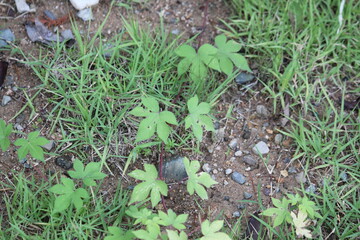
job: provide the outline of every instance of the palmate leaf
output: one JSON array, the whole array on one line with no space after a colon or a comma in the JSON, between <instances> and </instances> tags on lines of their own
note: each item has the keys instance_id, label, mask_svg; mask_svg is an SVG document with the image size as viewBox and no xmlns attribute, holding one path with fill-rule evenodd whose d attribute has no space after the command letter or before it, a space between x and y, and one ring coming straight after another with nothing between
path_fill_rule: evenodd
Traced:
<instances>
[{"instance_id":1,"label":"palmate leaf","mask_svg":"<svg viewBox=\"0 0 360 240\"><path fill-rule=\"evenodd\" d=\"M18 155L19 159L21 159L25 158L28 153L34 158L40 160L40 161L44 161L44 153L42 148L41 147L49 142L46 138L42 137L39 137L40 132L39 131L30 132L27 139L17 139L14 143L15 146L21 146L18 150Z\"/></svg>"},{"instance_id":2,"label":"palmate leaf","mask_svg":"<svg viewBox=\"0 0 360 240\"><path fill-rule=\"evenodd\" d=\"M201 141L203 136L203 125L207 131L215 131L213 123L211 119L208 115L210 111L210 104L206 103L207 102L202 102L198 105L198 98L196 94L195 96L189 99L187 103L189 114L185 119L185 129L187 129L191 127L195 136L198 140L199 141Z\"/></svg>"},{"instance_id":3,"label":"palmate leaf","mask_svg":"<svg viewBox=\"0 0 360 240\"><path fill-rule=\"evenodd\" d=\"M192 47L188 45L183 45L179 47L174 52L179 56L184 58L179 62L178 67L178 74L181 75L189 71L191 79L196 81L199 80L203 80L207 75L207 68L205 64L210 62L215 57L211 56L218 52L216 48L209 44L204 44L199 48L198 52Z\"/></svg>"},{"instance_id":4,"label":"palmate leaf","mask_svg":"<svg viewBox=\"0 0 360 240\"><path fill-rule=\"evenodd\" d=\"M296 229L296 233L299 238L303 238L303 236L304 236L311 239L312 237L311 231L305 228L309 225L309 220L307 220L307 214L301 211L299 211L297 216L294 212L291 212L291 216L293 221L293 223Z\"/></svg>"},{"instance_id":5,"label":"palmate leaf","mask_svg":"<svg viewBox=\"0 0 360 240\"><path fill-rule=\"evenodd\" d=\"M284 197L281 202L279 199L272 198L273 205L274 203L275 208L269 208L262 212L262 215L267 216L273 216L275 215L274 223L274 227L276 227L280 225L286 221L286 222L291 223L292 219L288 208L290 201Z\"/></svg>"},{"instance_id":6,"label":"palmate leaf","mask_svg":"<svg viewBox=\"0 0 360 240\"><path fill-rule=\"evenodd\" d=\"M237 52L241 49L241 45L232 40L227 41L226 36L224 35L220 35L215 38L215 44L217 48L217 51L214 58L213 58L207 62L207 65L215 70L223 72L228 75L232 73L234 66L242 70L251 72L245 57L238 53Z\"/></svg>"},{"instance_id":7,"label":"palmate leaf","mask_svg":"<svg viewBox=\"0 0 360 240\"><path fill-rule=\"evenodd\" d=\"M205 220L201 225L201 231L204 236L199 240L203 240L220 240L218 239L225 240L231 240L231 238L226 234L222 232L219 232L223 226L223 220L218 220L211 223L209 220Z\"/></svg>"},{"instance_id":8,"label":"palmate leaf","mask_svg":"<svg viewBox=\"0 0 360 240\"><path fill-rule=\"evenodd\" d=\"M208 198L208 196L204 186L208 188L215 184L217 184L217 182L212 179L209 174L204 172L199 174L197 174L197 173L200 168L200 163L197 161L191 161L191 162L186 158L183 159L183 160L186 171L188 176L187 185L187 190L191 196L192 195L193 195L195 191L203 200Z\"/></svg>"},{"instance_id":9,"label":"palmate leaf","mask_svg":"<svg viewBox=\"0 0 360 240\"><path fill-rule=\"evenodd\" d=\"M186 228L184 224L182 223L185 223L188 217L188 214L182 214L178 216L176 214L172 209L169 209L167 214L161 211L159 211L160 223L161 225L166 226L172 226L175 228L179 230L185 229Z\"/></svg>"},{"instance_id":10,"label":"palmate leaf","mask_svg":"<svg viewBox=\"0 0 360 240\"><path fill-rule=\"evenodd\" d=\"M146 230L140 229L142 230L133 231L133 234L137 237L135 238L146 240L158 240L158 236L160 233L160 229L159 225L152 223L148 223L150 224L147 224Z\"/></svg>"},{"instance_id":11,"label":"palmate leaf","mask_svg":"<svg viewBox=\"0 0 360 240\"><path fill-rule=\"evenodd\" d=\"M83 199L88 199L89 195L87 191L83 188L79 188L75 189L75 185L72 179L62 177L61 180L62 184L57 184L52 187L47 191L60 195L55 200L55 204L54 208L55 212L61 212L65 210L69 207L72 202L78 211L82 208L83 204Z\"/></svg>"},{"instance_id":12,"label":"palmate leaf","mask_svg":"<svg viewBox=\"0 0 360 240\"><path fill-rule=\"evenodd\" d=\"M145 182L139 183L141 184L136 185L131 195L131 199L130 200L129 205L135 202L144 201L150 194L150 198L153 208L160 202L161 195L167 196L168 190L166 183L160 180L157 180L158 176L158 173L154 165L146 164L144 165L145 171L139 170L135 170L128 175L134 178Z\"/></svg>"},{"instance_id":13,"label":"palmate leaf","mask_svg":"<svg viewBox=\"0 0 360 240\"><path fill-rule=\"evenodd\" d=\"M112 226L113 227L108 227L109 234L111 234L111 236L107 236L103 239L106 240L131 240L135 238L134 234L130 231L125 231L121 228L120 227L116 227Z\"/></svg>"},{"instance_id":14,"label":"palmate leaf","mask_svg":"<svg viewBox=\"0 0 360 240\"><path fill-rule=\"evenodd\" d=\"M9 137L11 135L13 128L12 124L10 124L6 125L5 121L2 119L0 119L0 146L1 150L5 152L8 148L10 146L10 142Z\"/></svg>"},{"instance_id":15,"label":"palmate leaf","mask_svg":"<svg viewBox=\"0 0 360 240\"><path fill-rule=\"evenodd\" d=\"M150 220L152 220L156 215L152 213L152 211L151 210L146 208L138 209L138 208L134 206L130 206L129 208L125 213L129 216L136 219L134 223L135 224L143 223L141 224L145 225Z\"/></svg>"},{"instance_id":16,"label":"palmate leaf","mask_svg":"<svg viewBox=\"0 0 360 240\"><path fill-rule=\"evenodd\" d=\"M75 171L68 171L68 173L72 178L81 179L83 179L82 180L86 186L96 186L96 182L93 180L97 180L102 179L107 176L107 175L101 172L101 163L99 162L92 162L88 164L87 164L86 168L84 168L84 164L79 160L77 158L74 162L74 167Z\"/></svg>"},{"instance_id":17,"label":"palmate leaf","mask_svg":"<svg viewBox=\"0 0 360 240\"><path fill-rule=\"evenodd\" d=\"M135 116L140 117L146 117L140 122L136 138L136 142L146 140L152 137L156 132L160 139L166 144L171 131L171 127L167 124L178 125L178 123L173 113L168 111L160 111L159 104L157 100L151 97L142 98L142 104L147 108L140 107L136 107L128 113Z\"/></svg>"},{"instance_id":18,"label":"palmate leaf","mask_svg":"<svg viewBox=\"0 0 360 240\"><path fill-rule=\"evenodd\" d=\"M178 234L176 231L170 230L166 229L168 230L166 230L169 238L169 240L188 240L188 238L185 232L181 231L179 235Z\"/></svg>"}]
</instances>

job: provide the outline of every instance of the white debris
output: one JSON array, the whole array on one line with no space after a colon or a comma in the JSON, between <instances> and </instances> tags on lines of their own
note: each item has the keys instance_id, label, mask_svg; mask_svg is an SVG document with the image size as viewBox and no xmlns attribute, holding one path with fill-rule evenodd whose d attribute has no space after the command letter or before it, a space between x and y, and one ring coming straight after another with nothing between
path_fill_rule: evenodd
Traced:
<instances>
[{"instance_id":1,"label":"white debris","mask_svg":"<svg viewBox=\"0 0 360 240\"><path fill-rule=\"evenodd\" d=\"M80 10L90 7L99 3L99 0L70 0L70 1L74 8L77 8L75 9Z\"/></svg>"}]
</instances>

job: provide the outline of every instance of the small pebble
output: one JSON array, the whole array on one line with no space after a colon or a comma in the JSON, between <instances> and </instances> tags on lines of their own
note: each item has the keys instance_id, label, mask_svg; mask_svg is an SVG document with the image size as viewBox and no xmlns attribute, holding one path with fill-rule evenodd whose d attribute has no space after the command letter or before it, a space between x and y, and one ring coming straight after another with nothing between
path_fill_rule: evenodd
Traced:
<instances>
[{"instance_id":1,"label":"small pebble","mask_svg":"<svg viewBox=\"0 0 360 240\"><path fill-rule=\"evenodd\" d=\"M282 141L283 137L283 135L281 134L276 134L274 140L275 144L280 145Z\"/></svg>"},{"instance_id":2,"label":"small pebble","mask_svg":"<svg viewBox=\"0 0 360 240\"><path fill-rule=\"evenodd\" d=\"M216 121L214 123L214 129L217 130L220 128L220 122Z\"/></svg>"},{"instance_id":3,"label":"small pebble","mask_svg":"<svg viewBox=\"0 0 360 240\"><path fill-rule=\"evenodd\" d=\"M16 130L17 129L19 131L23 131L24 129L20 124L16 123L14 126Z\"/></svg>"},{"instance_id":4,"label":"small pebble","mask_svg":"<svg viewBox=\"0 0 360 240\"><path fill-rule=\"evenodd\" d=\"M283 160L285 164L290 163L291 159L292 158L287 157L285 158L283 159L285 160Z\"/></svg>"},{"instance_id":5,"label":"small pebble","mask_svg":"<svg viewBox=\"0 0 360 240\"><path fill-rule=\"evenodd\" d=\"M217 168L216 170L215 168L212 172L214 173L212 174L217 174L218 172Z\"/></svg>"},{"instance_id":6,"label":"small pebble","mask_svg":"<svg viewBox=\"0 0 360 240\"><path fill-rule=\"evenodd\" d=\"M306 180L305 173L303 172L299 172L301 173L296 174L295 178L296 182L300 184L305 183L306 183L307 179Z\"/></svg>"},{"instance_id":7,"label":"small pebble","mask_svg":"<svg viewBox=\"0 0 360 240\"><path fill-rule=\"evenodd\" d=\"M348 177L347 173L345 172L341 172L340 175L341 180L343 181L347 181Z\"/></svg>"},{"instance_id":8,"label":"small pebble","mask_svg":"<svg viewBox=\"0 0 360 240\"><path fill-rule=\"evenodd\" d=\"M1 105L4 106L8 104L11 100L11 97L6 95L4 95L2 101Z\"/></svg>"},{"instance_id":9,"label":"small pebble","mask_svg":"<svg viewBox=\"0 0 360 240\"><path fill-rule=\"evenodd\" d=\"M242 138L245 139L249 139L251 136L251 130L249 128L245 128L243 131Z\"/></svg>"},{"instance_id":10,"label":"small pebble","mask_svg":"<svg viewBox=\"0 0 360 240\"><path fill-rule=\"evenodd\" d=\"M296 173L297 173L297 169L296 168L291 166L290 168L289 166L288 173L293 173L291 174Z\"/></svg>"},{"instance_id":11,"label":"small pebble","mask_svg":"<svg viewBox=\"0 0 360 240\"><path fill-rule=\"evenodd\" d=\"M238 207L239 210L242 210L246 208L245 204L239 204Z\"/></svg>"},{"instance_id":12,"label":"small pebble","mask_svg":"<svg viewBox=\"0 0 360 240\"><path fill-rule=\"evenodd\" d=\"M54 140L50 140L49 143L46 144L42 146L42 147L48 151L49 151L53 148L55 144Z\"/></svg>"},{"instance_id":13,"label":"small pebble","mask_svg":"<svg viewBox=\"0 0 360 240\"><path fill-rule=\"evenodd\" d=\"M257 105L256 107L256 111L259 116L261 117L265 117L265 118L269 116L270 115L268 110L267 109L264 105Z\"/></svg>"},{"instance_id":14,"label":"small pebble","mask_svg":"<svg viewBox=\"0 0 360 240\"><path fill-rule=\"evenodd\" d=\"M224 200L227 201L231 200L230 199L230 197L228 196L224 196Z\"/></svg>"},{"instance_id":15,"label":"small pebble","mask_svg":"<svg viewBox=\"0 0 360 240\"><path fill-rule=\"evenodd\" d=\"M271 192L271 189L267 188L263 188L265 189L263 191L264 195L269 196Z\"/></svg>"},{"instance_id":16,"label":"small pebble","mask_svg":"<svg viewBox=\"0 0 360 240\"><path fill-rule=\"evenodd\" d=\"M238 143L238 139L236 138L234 139L232 139L228 145L232 150L236 150L237 148Z\"/></svg>"},{"instance_id":17,"label":"small pebble","mask_svg":"<svg viewBox=\"0 0 360 240\"><path fill-rule=\"evenodd\" d=\"M55 160L55 164L60 167L66 170L68 170L72 168L73 166L73 164L70 158L71 157L65 156L61 156L63 157L57 157Z\"/></svg>"},{"instance_id":18,"label":"small pebble","mask_svg":"<svg viewBox=\"0 0 360 240\"><path fill-rule=\"evenodd\" d=\"M314 194L316 192L316 188L315 184L311 184L304 190L307 192Z\"/></svg>"},{"instance_id":19,"label":"small pebble","mask_svg":"<svg viewBox=\"0 0 360 240\"><path fill-rule=\"evenodd\" d=\"M202 170L205 172L209 173L212 169L211 169L209 164L207 163L206 163L202 166Z\"/></svg>"},{"instance_id":20,"label":"small pebble","mask_svg":"<svg viewBox=\"0 0 360 240\"><path fill-rule=\"evenodd\" d=\"M239 157L243 155L243 152L239 150L240 151L236 151L234 155L237 157Z\"/></svg>"},{"instance_id":21,"label":"small pebble","mask_svg":"<svg viewBox=\"0 0 360 240\"><path fill-rule=\"evenodd\" d=\"M265 142L261 141L257 143L252 149L252 151L256 154L262 154L260 155L268 154L270 150L269 149L269 148Z\"/></svg>"},{"instance_id":22,"label":"small pebble","mask_svg":"<svg viewBox=\"0 0 360 240\"><path fill-rule=\"evenodd\" d=\"M235 218L236 216L236 218L241 216L240 212L239 211L235 211L232 216Z\"/></svg>"},{"instance_id":23,"label":"small pebble","mask_svg":"<svg viewBox=\"0 0 360 240\"><path fill-rule=\"evenodd\" d=\"M232 169L226 169L225 172L226 175L228 175L232 173Z\"/></svg>"},{"instance_id":24,"label":"small pebble","mask_svg":"<svg viewBox=\"0 0 360 240\"><path fill-rule=\"evenodd\" d=\"M179 29L173 29L171 32L172 34L177 35L181 32L180 31Z\"/></svg>"},{"instance_id":25,"label":"small pebble","mask_svg":"<svg viewBox=\"0 0 360 240\"><path fill-rule=\"evenodd\" d=\"M229 184L228 181L224 180L224 186L228 185Z\"/></svg>"},{"instance_id":26,"label":"small pebble","mask_svg":"<svg viewBox=\"0 0 360 240\"><path fill-rule=\"evenodd\" d=\"M233 172L231 176L232 180L242 185L243 184L246 182L246 179L244 175L240 173L236 172Z\"/></svg>"},{"instance_id":27,"label":"small pebble","mask_svg":"<svg viewBox=\"0 0 360 240\"><path fill-rule=\"evenodd\" d=\"M249 199L252 198L253 195L251 193L245 192L244 191L244 195L243 193L245 199Z\"/></svg>"},{"instance_id":28,"label":"small pebble","mask_svg":"<svg viewBox=\"0 0 360 240\"><path fill-rule=\"evenodd\" d=\"M254 75L244 72L241 72L240 74L236 76L235 81L238 85L242 85L251 81L255 78Z\"/></svg>"},{"instance_id":29,"label":"small pebble","mask_svg":"<svg viewBox=\"0 0 360 240\"><path fill-rule=\"evenodd\" d=\"M258 160L254 158L254 157L250 155L247 155L243 157L242 160L244 162L249 165L254 166L258 165Z\"/></svg>"}]
</instances>

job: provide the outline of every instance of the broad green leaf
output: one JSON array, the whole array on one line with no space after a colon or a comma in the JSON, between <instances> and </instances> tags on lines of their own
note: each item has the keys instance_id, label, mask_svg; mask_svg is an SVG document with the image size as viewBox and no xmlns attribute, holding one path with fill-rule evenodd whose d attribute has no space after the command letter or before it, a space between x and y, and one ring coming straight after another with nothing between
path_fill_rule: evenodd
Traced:
<instances>
[{"instance_id":1,"label":"broad green leaf","mask_svg":"<svg viewBox=\"0 0 360 240\"><path fill-rule=\"evenodd\" d=\"M141 223L144 225L150 220L154 218L155 214L153 214L151 210L146 208L138 209L138 208L134 206L130 206L128 210L125 211L126 214L131 217L136 219L134 224L138 224Z\"/></svg>"},{"instance_id":2,"label":"broad green leaf","mask_svg":"<svg viewBox=\"0 0 360 240\"><path fill-rule=\"evenodd\" d=\"M206 103L207 102L202 102L198 105L198 98L196 94L194 97L190 98L187 102L187 103L189 114L185 119L185 129L192 127L193 132L198 141L201 141L203 136L203 128L204 126L207 131L215 131L213 123L211 119L208 115L210 111L210 104Z\"/></svg>"},{"instance_id":3,"label":"broad green leaf","mask_svg":"<svg viewBox=\"0 0 360 240\"><path fill-rule=\"evenodd\" d=\"M220 240L218 239L225 240L231 240L231 238L226 234L222 232L219 232L223 226L223 220L219 220L215 221L212 223L208 220L205 220L201 225L201 231L204 236L199 240L203 240Z\"/></svg>"},{"instance_id":4,"label":"broad green leaf","mask_svg":"<svg viewBox=\"0 0 360 240\"><path fill-rule=\"evenodd\" d=\"M78 211L82 208L83 204L83 199L88 199L89 195L87 191L86 190L82 188L77 188L76 190L73 180L66 178L61 177L61 180L62 184L57 184L52 187L47 191L60 195L55 200L55 204L54 208L55 212L61 212L65 210L69 207L72 202Z\"/></svg>"},{"instance_id":5,"label":"broad green leaf","mask_svg":"<svg viewBox=\"0 0 360 240\"><path fill-rule=\"evenodd\" d=\"M166 226L172 226L177 229L180 230L184 229L186 228L184 224L182 224L186 222L188 215L189 214L182 214L178 216L176 214L172 209L169 209L167 214L161 211L159 211L160 223L161 225Z\"/></svg>"},{"instance_id":6,"label":"broad green leaf","mask_svg":"<svg viewBox=\"0 0 360 240\"><path fill-rule=\"evenodd\" d=\"M197 174L197 173L200 168L200 163L197 161L191 161L191 162L186 158L183 159L183 160L186 171L188 176L187 185L187 189L190 195L193 195L195 191L202 199L208 199L208 196L204 187L203 186L207 187L208 188L215 184L217 184L217 182L212 179L208 173L204 173Z\"/></svg>"},{"instance_id":7,"label":"broad green leaf","mask_svg":"<svg viewBox=\"0 0 360 240\"><path fill-rule=\"evenodd\" d=\"M139 230L131 232L139 239L148 240L157 240L160 233L160 227L156 224L148 224L146 230Z\"/></svg>"},{"instance_id":8,"label":"broad green leaf","mask_svg":"<svg viewBox=\"0 0 360 240\"><path fill-rule=\"evenodd\" d=\"M131 240L135 237L131 231L125 231L119 227L115 227L111 226L113 227L108 227L109 234L111 234L111 236L107 236L103 239L106 240Z\"/></svg>"},{"instance_id":9,"label":"broad green leaf","mask_svg":"<svg viewBox=\"0 0 360 240\"><path fill-rule=\"evenodd\" d=\"M316 210L318 210L314 202L310 200L306 197L303 197L301 203L300 205L299 203L299 210L307 214L312 218L321 216L318 214L316 214Z\"/></svg>"},{"instance_id":10,"label":"broad green leaf","mask_svg":"<svg viewBox=\"0 0 360 240\"><path fill-rule=\"evenodd\" d=\"M17 139L14 143L15 146L21 146L18 150L18 155L19 159L22 159L26 157L26 155L30 153L31 156L36 159L42 161L44 161L44 153L42 148L41 147L49 142L46 138L42 137L39 137L40 132L39 131L35 131L28 134L28 138L26 139Z\"/></svg>"},{"instance_id":11,"label":"broad green leaf","mask_svg":"<svg viewBox=\"0 0 360 240\"><path fill-rule=\"evenodd\" d=\"M83 179L82 180L86 186L95 186L96 184L97 183L93 180L97 180L105 178L107 175L101 172L101 163L99 162L92 162L88 164L85 168L83 164L80 160L76 159L74 162L74 167L75 171L68 171L68 173L72 178L81 179Z\"/></svg>"},{"instance_id":12,"label":"broad green leaf","mask_svg":"<svg viewBox=\"0 0 360 240\"><path fill-rule=\"evenodd\" d=\"M12 124L10 124L6 125L5 121L2 119L0 119L0 146L2 150L3 151L5 152L8 148L10 146L10 142L9 137L11 134L13 130L13 128Z\"/></svg>"},{"instance_id":13,"label":"broad green leaf","mask_svg":"<svg viewBox=\"0 0 360 240\"><path fill-rule=\"evenodd\" d=\"M274 223L274 227L276 227L280 225L285 222L285 221L290 223L291 222L291 218L288 206L290 202L284 197L281 202L279 199L272 198L272 201L274 205L276 208L269 208L262 212L262 215L267 216L273 216L275 215Z\"/></svg>"},{"instance_id":14,"label":"broad green leaf","mask_svg":"<svg viewBox=\"0 0 360 240\"><path fill-rule=\"evenodd\" d=\"M151 97L147 98L142 98L142 104L147 108L137 107L132 110L133 111L128 112L133 115L141 117L146 117L140 122L136 138L136 142L146 140L152 137L156 133L163 142L166 144L172 128L167 124L178 125L177 121L174 114L169 111L160 111L159 104L157 100Z\"/></svg>"},{"instance_id":15,"label":"broad green leaf","mask_svg":"<svg viewBox=\"0 0 360 240\"><path fill-rule=\"evenodd\" d=\"M168 190L166 183L158 179L157 181L158 173L154 165L144 164L145 171L140 170L136 170L130 173L129 172L129 176L143 181L145 181L137 185L136 185L131 195L131 199L130 200L129 205L135 202L143 201L148 197L150 192L150 197L153 208L158 204L162 195L167 196Z\"/></svg>"},{"instance_id":16,"label":"broad green leaf","mask_svg":"<svg viewBox=\"0 0 360 240\"><path fill-rule=\"evenodd\" d=\"M178 56L183 57L192 57L196 56L196 52L194 48L188 45L182 45L176 49L175 52Z\"/></svg>"},{"instance_id":17,"label":"broad green leaf","mask_svg":"<svg viewBox=\"0 0 360 240\"><path fill-rule=\"evenodd\" d=\"M176 231L170 230L166 229L168 230L166 230L169 238L169 240L188 240L186 233L182 231L181 231L179 236L178 234Z\"/></svg>"}]
</instances>

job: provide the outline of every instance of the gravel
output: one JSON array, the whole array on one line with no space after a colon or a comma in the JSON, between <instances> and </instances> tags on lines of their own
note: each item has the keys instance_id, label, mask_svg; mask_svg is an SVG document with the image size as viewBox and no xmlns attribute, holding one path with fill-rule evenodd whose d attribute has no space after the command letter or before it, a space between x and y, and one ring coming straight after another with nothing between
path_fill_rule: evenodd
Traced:
<instances>
[{"instance_id":1,"label":"gravel","mask_svg":"<svg viewBox=\"0 0 360 240\"><path fill-rule=\"evenodd\" d=\"M238 145L238 139L236 138L234 139L232 139L228 145L232 150L236 150Z\"/></svg>"},{"instance_id":2,"label":"gravel","mask_svg":"<svg viewBox=\"0 0 360 240\"><path fill-rule=\"evenodd\" d=\"M53 148L55 144L54 140L50 140L49 143L46 144L42 146L42 147L48 151L49 151Z\"/></svg>"},{"instance_id":3,"label":"gravel","mask_svg":"<svg viewBox=\"0 0 360 240\"><path fill-rule=\"evenodd\" d=\"M248 73L242 72L240 74L236 76L235 81L238 85L242 85L252 81L255 78L254 75Z\"/></svg>"},{"instance_id":4,"label":"gravel","mask_svg":"<svg viewBox=\"0 0 360 240\"><path fill-rule=\"evenodd\" d=\"M2 101L1 105L4 106L6 105L12 100L10 96L4 95L2 99Z\"/></svg>"},{"instance_id":5,"label":"gravel","mask_svg":"<svg viewBox=\"0 0 360 240\"><path fill-rule=\"evenodd\" d=\"M239 211L235 211L232 215L235 219L235 217L240 217L241 215Z\"/></svg>"},{"instance_id":6,"label":"gravel","mask_svg":"<svg viewBox=\"0 0 360 240\"><path fill-rule=\"evenodd\" d=\"M265 142L261 141L257 143L252 149L252 151L256 154L260 154L258 155L262 154L260 155L268 154L270 150L269 149L269 148Z\"/></svg>"},{"instance_id":7,"label":"gravel","mask_svg":"<svg viewBox=\"0 0 360 240\"><path fill-rule=\"evenodd\" d=\"M202 167L202 169L203 171L208 173L212 170L209 164L207 163L205 163Z\"/></svg>"},{"instance_id":8,"label":"gravel","mask_svg":"<svg viewBox=\"0 0 360 240\"><path fill-rule=\"evenodd\" d=\"M296 174L295 178L296 182L300 184L302 183L306 183L307 179L306 180L305 173L303 172L299 172L301 173Z\"/></svg>"},{"instance_id":9,"label":"gravel","mask_svg":"<svg viewBox=\"0 0 360 240\"><path fill-rule=\"evenodd\" d=\"M249 199L252 198L253 195L251 193L245 192L244 191L244 195L243 193L245 199Z\"/></svg>"},{"instance_id":10,"label":"gravel","mask_svg":"<svg viewBox=\"0 0 360 240\"><path fill-rule=\"evenodd\" d=\"M316 185L315 184L311 184L304 190L307 192L314 194L316 191Z\"/></svg>"},{"instance_id":11,"label":"gravel","mask_svg":"<svg viewBox=\"0 0 360 240\"><path fill-rule=\"evenodd\" d=\"M236 172L233 172L231 176L232 180L242 185L243 184L246 182L246 179L244 175L240 173Z\"/></svg>"},{"instance_id":12,"label":"gravel","mask_svg":"<svg viewBox=\"0 0 360 240\"><path fill-rule=\"evenodd\" d=\"M60 167L66 170L68 170L72 168L73 166L73 164L70 158L71 157L65 156L60 156L55 159L55 164Z\"/></svg>"},{"instance_id":13,"label":"gravel","mask_svg":"<svg viewBox=\"0 0 360 240\"><path fill-rule=\"evenodd\" d=\"M282 141L283 137L283 135L281 134L276 134L274 140L275 144L280 145Z\"/></svg>"},{"instance_id":14,"label":"gravel","mask_svg":"<svg viewBox=\"0 0 360 240\"><path fill-rule=\"evenodd\" d=\"M236 151L234 155L237 157L239 157L243 155L243 152L239 150L240 151Z\"/></svg>"},{"instance_id":15,"label":"gravel","mask_svg":"<svg viewBox=\"0 0 360 240\"><path fill-rule=\"evenodd\" d=\"M166 161L164 162L162 170L163 175L166 181L180 181L185 178L187 177L187 175L183 161L184 157L178 156L173 156Z\"/></svg>"},{"instance_id":16,"label":"gravel","mask_svg":"<svg viewBox=\"0 0 360 240\"><path fill-rule=\"evenodd\" d=\"M226 169L225 172L226 175L228 175L232 173L232 169Z\"/></svg>"},{"instance_id":17,"label":"gravel","mask_svg":"<svg viewBox=\"0 0 360 240\"><path fill-rule=\"evenodd\" d=\"M249 165L254 166L258 165L258 160L254 158L254 157L250 155L247 155L243 157L242 160L244 162Z\"/></svg>"},{"instance_id":18,"label":"gravel","mask_svg":"<svg viewBox=\"0 0 360 240\"><path fill-rule=\"evenodd\" d=\"M268 110L267 109L264 105L257 105L256 107L256 111L259 116L265 118L266 118L270 115Z\"/></svg>"}]
</instances>

